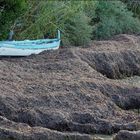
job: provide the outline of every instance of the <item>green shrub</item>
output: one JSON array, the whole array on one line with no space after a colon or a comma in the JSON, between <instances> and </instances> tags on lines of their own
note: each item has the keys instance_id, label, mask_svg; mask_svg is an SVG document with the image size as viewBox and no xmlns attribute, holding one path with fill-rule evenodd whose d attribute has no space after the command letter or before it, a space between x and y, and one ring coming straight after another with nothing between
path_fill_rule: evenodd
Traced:
<instances>
[{"instance_id":1,"label":"green shrub","mask_svg":"<svg viewBox=\"0 0 140 140\"><path fill-rule=\"evenodd\" d=\"M128 9L132 11L136 17L140 18L140 1L138 0L122 0L123 2L127 4L128 8Z\"/></svg>"},{"instance_id":2,"label":"green shrub","mask_svg":"<svg viewBox=\"0 0 140 140\"><path fill-rule=\"evenodd\" d=\"M5 39L11 27L14 26L15 35L15 39L21 40L22 39L33 39L44 38L47 34L47 37L55 37L58 29L62 32L62 40L64 45L72 45L77 46L81 45L83 46L89 43L91 39L107 39L112 36L117 34L124 33L131 33L129 34L140 32L140 21L135 17L139 15L138 9L133 16L132 10L137 9L134 3L133 4L131 0L131 8L130 6L130 0L106 1L100 0L102 1L90 0L86 1L68 0L70 1L65 0L61 1L55 0L13 0L1 0L0 3L0 39L3 38ZM129 8L126 8L126 2ZM130 11L127 9L131 9L132 11ZM25 11L23 15L21 14Z\"/></svg>"},{"instance_id":3,"label":"green shrub","mask_svg":"<svg viewBox=\"0 0 140 140\"><path fill-rule=\"evenodd\" d=\"M133 13L126 8L125 4L119 1L100 1L98 4L96 11L96 18L94 18L94 21L95 25L94 26L94 30L93 34L94 38L99 39L106 39L114 35L124 33L133 33L140 32L140 21L136 18L133 17Z\"/></svg>"},{"instance_id":4,"label":"green shrub","mask_svg":"<svg viewBox=\"0 0 140 140\"><path fill-rule=\"evenodd\" d=\"M15 19L22 13L26 5L25 0L1 0L0 3L0 12L1 10L0 17L0 39L5 38L6 38L9 31L11 27L14 23Z\"/></svg>"},{"instance_id":5,"label":"green shrub","mask_svg":"<svg viewBox=\"0 0 140 140\"><path fill-rule=\"evenodd\" d=\"M36 1L32 1L30 5L30 7L32 7L25 15L20 22L24 24L17 34L17 39L24 39L31 38L29 39L43 38L45 34L50 34L51 37L54 37L58 29L61 30L62 36L62 40L65 45L84 45L90 42L92 30L92 26L89 24L90 20L90 19L84 10L85 10L84 6L89 6L83 1L46 1L42 0L38 2L37 3L39 4L36 4Z\"/></svg>"}]
</instances>

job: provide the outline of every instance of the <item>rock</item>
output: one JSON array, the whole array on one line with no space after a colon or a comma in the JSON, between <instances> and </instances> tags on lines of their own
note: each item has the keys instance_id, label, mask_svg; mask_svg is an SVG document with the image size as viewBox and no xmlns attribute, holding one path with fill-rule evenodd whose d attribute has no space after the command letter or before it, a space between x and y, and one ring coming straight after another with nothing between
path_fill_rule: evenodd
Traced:
<instances>
[{"instance_id":1,"label":"rock","mask_svg":"<svg viewBox=\"0 0 140 140\"><path fill-rule=\"evenodd\" d=\"M113 140L140 140L140 131L133 131L121 130L114 138Z\"/></svg>"}]
</instances>

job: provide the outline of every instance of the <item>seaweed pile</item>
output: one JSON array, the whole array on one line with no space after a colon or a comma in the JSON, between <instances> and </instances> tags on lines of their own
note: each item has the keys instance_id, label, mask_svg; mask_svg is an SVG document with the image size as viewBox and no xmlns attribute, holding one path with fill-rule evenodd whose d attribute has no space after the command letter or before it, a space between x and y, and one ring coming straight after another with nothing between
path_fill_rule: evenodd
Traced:
<instances>
[{"instance_id":1,"label":"seaweed pile","mask_svg":"<svg viewBox=\"0 0 140 140\"><path fill-rule=\"evenodd\" d=\"M28 57L16 58L0 58L0 138L4 138L21 140L30 139L36 140L43 139L53 140L66 139L66 138L80 140L84 139L88 140L95 139L94 134L113 134L118 132L121 130L128 130L132 131L140 129L140 118L139 114L129 110L132 109L140 109L140 86L129 85L114 79L120 79L131 76L140 76L140 36L124 35L120 35L108 41L95 41L87 48L67 48L54 51L46 51L38 55L32 55Z\"/></svg>"}]
</instances>

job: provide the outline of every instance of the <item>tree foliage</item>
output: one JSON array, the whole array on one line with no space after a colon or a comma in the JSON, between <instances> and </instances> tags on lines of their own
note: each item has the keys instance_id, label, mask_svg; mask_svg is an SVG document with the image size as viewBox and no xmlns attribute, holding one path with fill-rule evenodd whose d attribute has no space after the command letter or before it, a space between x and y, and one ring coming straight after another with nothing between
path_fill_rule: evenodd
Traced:
<instances>
[{"instance_id":1,"label":"tree foliage","mask_svg":"<svg viewBox=\"0 0 140 140\"><path fill-rule=\"evenodd\" d=\"M21 14L25 8L26 6L26 1L24 0L1 0L0 3L0 38L5 38L7 37L7 33L8 33L12 25L13 25L16 18L21 15Z\"/></svg>"},{"instance_id":2,"label":"tree foliage","mask_svg":"<svg viewBox=\"0 0 140 140\"><path fill-rule=\"evenodd\" d=\"M78 45L82 45L86 44L90 41L92 30L92 26L88 23L90 23L90 18L88 17L89 11L85 12L86 8L88 8L89 4L89 3L82 1L47 1L41 0L38 2L39 1L34 1L30 2L30 7L29 11L25 14L21 21L22 22L24 26L21 28L17 34L17 38L23 39L30 38L35 39L44 37L44 35L49 34L54 37L57 30L57 29L61 30L63 42L65 44ZM94 7L94 3L96 2L92 2L93 9Z\"/></svg>"},{"instance_id":3,"label":"tree foliage","mask_svg":"<svg viewBox=\"0 0 140 140\"><path fill-rule=\"evenodd\" d=\"M62 40L65 45L75 45L73 46L85 45L90 42L91 39L107 39L113 35L124 33L131 33L129 34L140 32L140 19L136 18L140 15L138 8L134 2L136 0L128 0L106 1L100 0L102 1L90 0L85 1L83 0L79 1L75 0L64 0L62 1L54 0L2 0L0 2L0 30L2 35L0 38L6 38L6 36L11 27L12 26L16 34L15 39L31 39L44 38L44 36L51 37L55 37L57 29L61 30L62 36Z\"/></svg>"},{"instance_id":4,"label":"tree foliage","mask_svg":"<svg viewBox=\"0 0 140 140\"><path fill-rule=\"evenodd\" d=\"M129 10L133 11L134 15L140 19L140 1L138 0L122 0L123 2L127 4Z\"/></svg>"},{"instance_id":5,"label":"tree foliage","mask_svg":"<svg viewBox=\"0 0 140 140\"><path fill-rule=\"evenodd\" d=\"M124 33L133 33L140 32L140 22L137 18L133 17L133 14L130 10L129 12L125 4L119 1L100 1L97 7L96 12L96 16L94 19L95 24L94 33L94 37L98 39L106 39L112 36L113 35Z\"/></svg>"}]
</instances>

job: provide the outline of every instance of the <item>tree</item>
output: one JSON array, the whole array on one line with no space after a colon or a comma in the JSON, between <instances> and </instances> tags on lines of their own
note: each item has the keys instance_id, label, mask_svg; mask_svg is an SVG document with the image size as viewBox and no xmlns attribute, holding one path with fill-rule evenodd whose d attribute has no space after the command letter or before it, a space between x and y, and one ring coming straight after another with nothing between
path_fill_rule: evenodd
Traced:
<instances>
[{"instance_id":1,"label":"tree","mask_svg":"<svg viewBox=\"0 0 140 140\"><path fill-rule=\"evenodd\" d=\"M4 39L6 38L8 33L10 29L13 24L13 23L18 16L21 15L21 14L25 8L26 6L26 1L24 0L1 0L0 3L0 33L1 31L0 35L0 39L4 38Z\"/></svg>"},{"instance_id":2,"label":"tree","mask_svg":"<svg viewBox=\"0 0 140 140\"><path fill-rule=\"evenodd\" d=\"M119 1L100 1L98 4L96 11L96 18L94 18L95 27L94 28L94 38L99 39L106 39L112 36L113 35L124 33L130 33L128 34L140 32L140 22L137 18L133 17L133 13L127 9L126 5L123 2Z\"/></svg>"},{"instance_id":3,"label":"tree","mask_svg":"<svg viewBox=\"0 0 140 140\"><path fill-rule=\"evenodd\" d=\"M134 15L140 19L140 1L138 0L122 0L123 2L127 4L129 10L131 10L134 14Z\"/></svg>"},{"instance_id":4,"label":"tree","mask_svg":"<svg viewBox=\"0 0 140 140\"><path fill-rule=\"evenodd\" d=\"M61 30L63 43L66 45L84 45L90 42L92 30L92 26L88 23L90 23L90 17L89 17L87 12L85 12L85 6L88 7L87 2L81 1L72 1L74 0L66 1L56 1L58 0L52 1L46 1L42 0L38 1L34 0L35 1L30 1L30 7L31 7L26 13L22 19L21 21L23 24L22 29L21 27L18 33L17 31L17 39L29 39L43 38L45 34L49 34L54 37L58 29Z\"/></svg>"}]
</instances>

